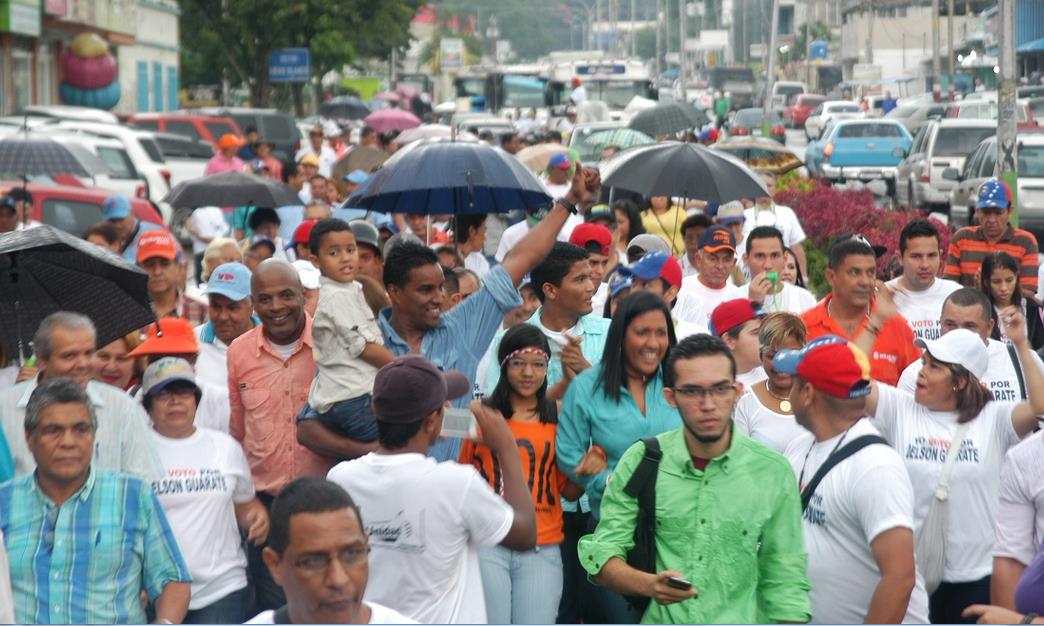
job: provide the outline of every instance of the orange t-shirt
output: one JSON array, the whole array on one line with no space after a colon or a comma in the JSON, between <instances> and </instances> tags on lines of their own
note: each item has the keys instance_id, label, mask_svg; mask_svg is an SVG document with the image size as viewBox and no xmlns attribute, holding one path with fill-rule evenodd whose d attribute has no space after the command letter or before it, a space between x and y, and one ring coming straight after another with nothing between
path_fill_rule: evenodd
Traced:
<instances>
[{"instance_id":1,"label":"orange t-shirt","mask_svg":"<svg viewBox=\"0 0 1044 626\"><path fill-rule=\"evenodd\" d=\"M873 345L872 353L867 355L870 361L872 379L896 386L902 373L909 364L921 357L921 351L914 343L915 337L906 319L897 314L883 326ZM805 312L802 316L806 326L809 341L824 335L832 334L845 337L843 330L828 314L827 309L832 294L826 297L819 305ZM856 333L856 337L860 334L867 321L863 320ZM846 336L851 341L855 338Z\"/></svg>"},{"instance_id":2,"label":"orange t-shirt","mask_svg":"<svg viewBox=\"0 0 1044 626\"><path fill-rule=\"evenodd\" d=\"M516 438L524 476L530 489L536 513L537 531L537 545L559 544L564 540L563 525L563 514L560 499L560 493L567 480L566 476L557 468L555 454L556 424L519 421L510 419L506 422ZM496 492L502 494L502 477L499 461L488 447L467 439L463 444L459 459L461 463L473 465Z\"/></svg>"}]
</instances>

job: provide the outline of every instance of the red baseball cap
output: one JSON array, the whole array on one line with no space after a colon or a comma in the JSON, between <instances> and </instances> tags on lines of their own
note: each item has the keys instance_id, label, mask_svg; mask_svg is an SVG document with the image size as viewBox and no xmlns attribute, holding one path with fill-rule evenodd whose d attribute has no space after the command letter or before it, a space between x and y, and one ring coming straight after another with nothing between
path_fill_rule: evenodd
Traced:
<instances>
[{"instance_id":1,"label":"red baseball cap","mask_svg":"<svg viewBox=\"0 0 1044 626\"><path fill-rule=\"evenodd\" d=\"M710 331L712 335L720 336L732 329L747 322L764 316L764 312L750 299L740 298L723 302L715 307L710 317Z\"/></svg>"},{"instance_id":2,"label":"red baseball cap","mask_svg":"<svg viewBox=\"0 0 1044 626\"><path fill-rule=\"evenodd\" d=\"M865 353L858 347L846 339L835 335L826 335L812 341L800 350L783 350L778 352L773 360L773 368L780 373L799 376L819 391L836 398L849 399L864 397L870 394L870 363Z\"/></svg>"},{"instance_id":3,"label":"red baseball cap","mask_svg":"<svg viewBox=\"0 0 1044 626\"><path fill-rule=\"evenodd\" d=\"M599 245L600 249L599 253L604 256L609 256L612 242L612 234L609 229L602 225L594 223L584 223L575 227L568 242L586 249L588 244L593 242Z\"/></svg>"},{"instance_id":4,"label":"red baseball cap","mask_svg":"<svg viewBox=\"0 0 1044 626\"><path fill-rule=\"evenodd\" d=\"M159 257L173 261L177 258L178 250L178 245L175 239L170 233L164 230L155 230L143 233L140 237L138 242L137 257L137 262L141 263L151 258Z\"/></svg>"},{"instance_id":5,"label":"red baseball cap","mask_svg":"<svg viewBox=\"0 0 1044 626\"><path fill-rule=\"evenodd\" d=\"M293 244L308 244L309 242L310 236L313 229L318 220L307 220L299 224L295 230L293 236Z\"/></svg>"}]
</instances>

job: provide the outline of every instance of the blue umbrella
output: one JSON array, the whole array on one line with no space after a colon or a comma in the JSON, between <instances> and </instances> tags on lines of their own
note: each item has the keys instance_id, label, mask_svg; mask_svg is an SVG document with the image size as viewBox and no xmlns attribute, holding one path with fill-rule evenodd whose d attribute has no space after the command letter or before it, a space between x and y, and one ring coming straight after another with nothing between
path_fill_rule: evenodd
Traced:
<instances>
[{"instance_id":1,"label":"blue umbrella","mask_svg":"<svg viewBox=\"0 0 1044 626\"><path fill-rule=\"evenodd\" d=\"M516 158L503 150L478 142L439 139L416 142L399 151L367 179L348 199L346 207L375 211L433 215L447 214L504 213L512 210L547 207L552 200L538 179Z\"/></svg>"}]
</instances>

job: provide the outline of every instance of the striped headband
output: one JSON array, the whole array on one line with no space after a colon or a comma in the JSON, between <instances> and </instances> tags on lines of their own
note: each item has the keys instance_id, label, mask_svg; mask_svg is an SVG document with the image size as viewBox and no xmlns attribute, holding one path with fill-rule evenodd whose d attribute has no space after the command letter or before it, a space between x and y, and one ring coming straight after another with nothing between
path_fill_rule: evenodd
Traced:
<instances>
[{"instance_id":1,"label":"striped headband","mask_svg":"<svg viewBox=\"0 0 1044 626\"><path fill-rule=\"evenodd\" d=\"M544 357L545 361L550 361L550 355L541 348L531 346L529 347L525 347L514 351L510 353L501 361L500 365L502 367L513 358L522 354L538 354Z\"/></svg>"}]
</instances>

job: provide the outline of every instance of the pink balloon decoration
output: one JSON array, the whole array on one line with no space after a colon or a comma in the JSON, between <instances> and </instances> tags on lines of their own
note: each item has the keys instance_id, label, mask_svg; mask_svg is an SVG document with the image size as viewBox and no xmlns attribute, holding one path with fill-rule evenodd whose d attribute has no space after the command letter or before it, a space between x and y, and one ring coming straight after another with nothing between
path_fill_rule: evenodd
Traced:
<instances>
[{"instance_id":1,"label":"pink balloon decoration","mask_svg":"<svg viewBox=\"0 0 1044 626\"><path fill-rule=\"evenodd\" d=\"M91 58L81 58L67 51L63 55L62 62L64 81L71 86L83 89L94 89L108 86L116 80L117 74L116 60L110 53Z\"/></svg>"}]
</instances>

